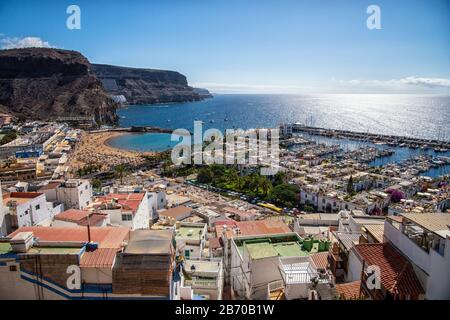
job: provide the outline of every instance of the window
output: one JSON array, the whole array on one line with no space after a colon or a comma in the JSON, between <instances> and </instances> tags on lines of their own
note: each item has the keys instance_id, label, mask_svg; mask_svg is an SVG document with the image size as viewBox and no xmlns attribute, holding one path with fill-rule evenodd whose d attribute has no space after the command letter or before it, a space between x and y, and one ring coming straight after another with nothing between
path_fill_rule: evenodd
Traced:
<instances>
[{"instance_id":1,"label":"window","mask_svg":"<svg viewBox=\"0 0 450 320\"><path fill-rule=\"evenodd\" d=\"M17 266L15 265L11 265L10 264L9 269L11 272L16 272L17 270Z\"/></svg>"},{"instance_id":2,"label":"window","mask_svg":"<svg viewBox=\"0 0 450 320\"><path fill-rule=\"evenodd\" d=\"M35 206L35 210L39 210L40 209L40 205L39 204Z\"/></svg>"},{"instance_id":3,"label":"window","mask_svg":"<svg viewBox=\"0 0 450 320\"><path fill-rule=\"evenodd\" d=\"M122 221L132 221L132 215L128 214L122 214Z\"/></svg>"}]
</instances>

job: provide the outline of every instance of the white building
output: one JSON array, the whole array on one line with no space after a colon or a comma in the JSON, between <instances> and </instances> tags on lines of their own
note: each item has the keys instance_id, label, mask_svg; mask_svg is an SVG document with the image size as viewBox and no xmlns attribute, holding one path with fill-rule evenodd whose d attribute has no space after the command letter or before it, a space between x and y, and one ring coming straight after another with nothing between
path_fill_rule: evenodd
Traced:
<instances>
[{"instance_id":1,"label":"white building","mask_svg":"<svg viewBox=\"0 0 450 320\"><path fill-rule=\"evenodd\" d=\"M231 285L236 294L247 299L278 299L281 295L288 299L307 299L312 279L316 279L319 283L328 285L332 280L329 274L320 274L308 254L302 248L302 239L295 233L233 238L231 246Z\"/></svg>"},{"instance_id":2,"label":"white building","mask_svg":"<svg viewBox=\"0 0 450 320\"><path fill-rule=\"evenodd\" d=\"M207 225L204 223L196 223L180 222L176 222L175 227L175 237L177 248L180 252L186 259L208 257L209 255L209 250L205 249L207 229Z\"/></svg>"},{"instance_id":3,"label":"white building","mask_svg":"<svg viewBox=\"0 0 450 320\"><path fill-rule=\"evenodd\" d=\"M408 213L402 215L400 219L397 217L388 217L385 223L384 235L387 240L407 257L415 266L414 270L420 281L426 293L426 299L450 299L450 228L450 215L446 214L432 213Z\"/></svg>"},{"instance_id":4,"label":"white building","mask_svg":"<svg viewBox=\"0 0 450 320\"><path fill-rule=\"evenodd\" d=\"M50 223L54 214L59 212L58 210L54 211L50 210L46 199L45 194L36 192L14 192L6 194L3 198L3 204L6 208L6 219L7 231L8 233L18 228L23 227L39 225L45 225Z\"/></svg>"},{"instance_id":5,"label":"white building","mask_svg":"<svg viewBox=\"0 0 450 320\"><path fill-rule=\"evenodd\" d=\"M315 207L313 208L318 208L319 194L319 188L311 185L303 187L300 191L300 204L309 205Z\"/></svg>"},{"instance_id":6,"label":"white building","mask_svg":"<svg viewBox=\"0 0 450 320\"><path fill-rule=\"evenodd\" d=\"M292 124L282 123L279 128L280 128L280 135L283 136L291 136L293 132L293 128Z\"/></svg>"},{"instance_id":7,"label":"white building","mask_svg":"<svg viewBox=\"0 0 450 320\"><path fill-rule=\"evenodd\" d=\"M1 201L0 204L0 237L2 237L7 235L6 220L6 209L3 203L3 201ZM2 191L1 186L1 182L0 184L0 199L3 199Z\"/></svg>"},{"instance_id":8,"label":"white building","mask_svg":"<svg viewBox=\"0 0 450 320\"><path fill-rule=\"evenodd\" d=\"M150 221L150 212L147 193L141 192L139 193L114 193L95 198L94 202L89 207L100 211L109 215L109 220L111 224L130 228L131 230L144 229L148 229Z\"/></svg>"},{"instance_id":9,"label":"white building","mask_svg":"<svg viewBox=\"0 0 450 320\"><path fill-rule=\"evenodd\" d=\"M147 194L148 202L150 213L150 219L153 221L157 220L159 216L158 211L166 207L167 205L166 193L163 191L160 191L156 192L148 192Z\"/></svg>"},{"instance_id":10,"label":"white building","mask_svg":"<svg viewBox=\"0 0 450 320\"><path fill-rule=\"evenodd\" d=\"M71 179L64 182L56 188L56 196L58 201L64 203L66 209L72 208L81 210L86 208L92 201L92 188L91 184L89 180L81 179Z\"/></svg>"},{"instance_id":11,"label":"white building","mask_svg":"<svg viewBox=\"0 0 450 320\"><path fill-rule=\"evenodd\" d=\"M181 280L179 282L175 282L174 295L174 300L191 300L198 299L199 296L211 300L222 300L223 286L224 281L223 272L223 266L222 259L218 258L213 258L209 259L189 259L184 262L184 272L180 272L180 276Z\"/></svg>"}]
</instances>

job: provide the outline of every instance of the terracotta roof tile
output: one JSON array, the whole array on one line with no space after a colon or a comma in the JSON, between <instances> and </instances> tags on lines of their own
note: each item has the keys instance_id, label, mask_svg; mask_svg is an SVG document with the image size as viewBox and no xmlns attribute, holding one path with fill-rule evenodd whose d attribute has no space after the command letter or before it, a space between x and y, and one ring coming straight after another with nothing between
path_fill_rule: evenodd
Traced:
<instances>
[{"instance_id":1,"label":"terracotta roof tile","mask_svg":"<svg viewBox=\"0 0 450 320\"><path fill-rule=\"evenodd\" d=\"M117 203L121 206L123 210L128 210L132 211L133 216L134 215L145 196L145 193L115 193L95 198L96 202L108 203L113 200L117 200Z\"/></svg>"},{"instance_id":2,"label":"terracotta roof tile","mask_svg":"<svg viewBox=\"0 0 450 320\"><path fill-rule=\"evenodd\" d=\"M280 234L285 233L292 232L289 228L285 223L281 221L269 220L261 220L259 221L234 221L225 223L221 221L215 225L216 229L216 236L221 237L224 229L224 225L228 226L227 227L227 237L231 238L237 235L236 232L236 228L240 228L240 235L243 236L257 235L268 234Z\"/></svg>"},{"instance_id":3,"label":"terracotta roof tile","mask_svg":"<svg viewBox=\"0 0 450 320\"><path fill-rule=\"evenodd\" d=\"M352 300L358 299L358 298L360 294L360 287L361 283L358 279L358 281L340 284L336 284L336 290L341 299Z\"/></svg>"},{"instance_id":4,"label":"terracotta roof tile","mask_svg":"<svg viewBox=\"0 0 450 320\"><path fill-rule=\"evenodd\" d=\"M354 245L357 252L367 265L377 265L380 269L381 282L384 288L393 294L408 295L417 295L424 294L424 291L414 271L410 262L389 243L379 243L375 244L364 244Z\"/></svg>"},{"instance_id":5,"label":"terracotta roof tile","mask_svg":"<svg viewBox=\"0 0 450 320\"><path fill-rule=\"evenodd\" d=\"M111 268L114 262L118 248L99 248L95 250L90 252L84 252L80 260L80 267L85 268Z\"/></svg>"},{"instance_id":6,"label":"terracotta roof tile","mask_svg":"<svg viewBox=\"0 0 450 320\"><path fill-rule=\"evenodd\" d=\"M102 222L107 218L107 214L93 212L86 210L70 209L58 214L53 218L56 220L63 221L75 223L81 226L88 226L88 220L87 216L89 215L89 226L96 226L101 225Z\"/></svg>"},{"instance_id":7,"label":"terracotta roof tile","mask_svg":"<svg viewBox=\"0 0 450 320\"><path fill-rule=\"evenodd\" d=\"M83 242L88 242L88 237L87 228L79 226L75 227L49 227L35 226L33 227L22 227L10 234L8 237L11 238L20 232L33 232L34 236L44 241L60 241ZM99 243L99 248L120 248L124 240L129 238L129 229L124 227L91 227L91 241Z\"/></svg>"},{"instance_id":8,"label":"terracotta roof tile","mask_svg":"<svg viewBox=\"0 0 450 320\"><path fill-rule=\"evenodd\" d=\"M90 212L86 210L69 209L54 216L56 217L53 217L57 220L75 222L77 222L85 218Z\"/></svg>"},{"instance_id":9,"label":"terracotta roof tile","mask_svg":"<svg viewBox=\"0 0 450 320\"><path fill-rule=\"evenodd\" d=\"M174 207L161 212L160 211L160 216L163 215L161 216L171 217L177 219L183 217L187 214L192 212L192 208L184 206L176 206L178 207Z\"/></svg>"},{"instance_id":10,"label":"terracotta roof tile","mask_svg":"<svg viewBox=\"0 0 450 320\"><path fill-rule=\"evenodd\" d=\"M210 238L209 241L209 245L211 249L216 249L221 247L221 242L220 244L219 238Z\"/></svg>"}]
</instances>

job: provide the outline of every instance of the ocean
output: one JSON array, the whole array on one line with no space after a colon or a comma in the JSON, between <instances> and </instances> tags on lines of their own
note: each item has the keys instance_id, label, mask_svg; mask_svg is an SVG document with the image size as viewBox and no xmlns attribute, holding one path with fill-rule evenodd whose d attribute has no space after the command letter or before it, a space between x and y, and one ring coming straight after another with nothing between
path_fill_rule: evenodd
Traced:
<instances>
[{"instance_id":1,"label":"ocean","mask_svg":"<svg viewBox=\"0 0 450 320\"><path fill-rule=\"evenodd\" d=\"M137 126L154 126L171 129L183 128L193 131L195 119L203 121L203 132L209 128L217 128L223 132L229 128L239 128L243 129L267 127L272 128L283 122L293 123L298 122L308 125L334 129L344 129L354 131L397 135L450 141L450 96L386 95L323 95L319 96L293 95L237 95L217 95L213 98L197 102L154 105L129 106L119 110L120 125L124 127ZM140 151L161 151L169 149L177 143L170 141L170 135L149 133L120 136L111 140L110 144L115 147ZM450 152L436 153L432 150L425 150L395 147L395 155L378 159L371 165L382 165L392 162L398 162L413 156L424 154L450 157ZM348 151L369 143L342 139L333 139L325 137L315 137L316 142L331 144L339 144ZM450 165L434 168L424 174L434 177L450 173Z\"/></svg>"},{"instance_id":2,"label":"ocean","mask_svg":"<svg viewBox=\"0 0 450 320\"><path fill-rule=\"evenodd\" d=\"M368 95L362 94L324 95L253 95L233 94L235 95L217 95L213 98L197 102L170 104L130 106L119 110L120 126L155 126L172 129L181 128L193 130L194 120L202 120L204 129L215 128L222 130L234 127L244 129L263 127L274 127L283 122L292 123L296 122L319 127L385 134L401 135L431 139L450 140L450 96L419 95L388 95L380 94Z\"/></svg>"}]
</instances>

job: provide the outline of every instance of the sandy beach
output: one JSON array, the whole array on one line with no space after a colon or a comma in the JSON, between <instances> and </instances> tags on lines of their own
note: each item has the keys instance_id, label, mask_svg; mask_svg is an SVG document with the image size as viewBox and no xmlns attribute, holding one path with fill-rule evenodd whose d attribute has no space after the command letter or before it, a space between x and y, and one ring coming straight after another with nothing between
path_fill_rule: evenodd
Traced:
<instances>
[{"instance_id":1,"label":"sandy beach","mask_svg":"<svg viewBox=\"0 0 450 320\"><path fill-rule=\"evenodd\" d=\"M103 170L110 170L120 164L126 164L132 167L137 167L141 165L145 162L144 156L151 156L157 154L156 152L141 152L125 150L113 147L107 142L111 139L122 135L131 134L126 132L117 132L110 131L106 132L94 133L83 132L81 140L71 158L71 168L73 172L87 165L100 165Z\"/></svg>"}]
</instances>

